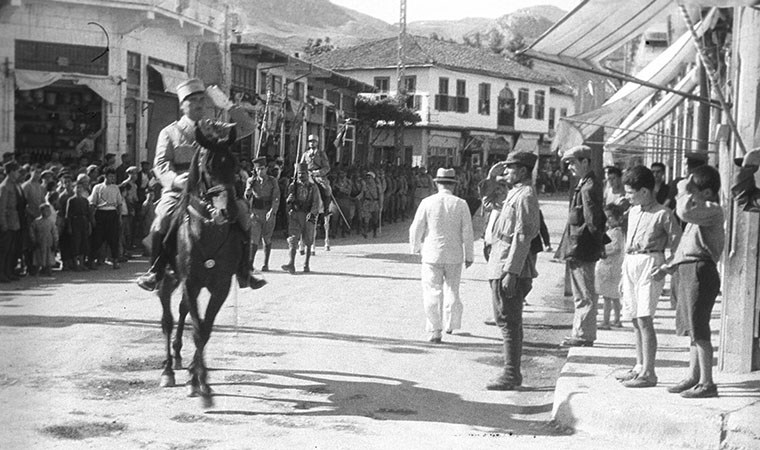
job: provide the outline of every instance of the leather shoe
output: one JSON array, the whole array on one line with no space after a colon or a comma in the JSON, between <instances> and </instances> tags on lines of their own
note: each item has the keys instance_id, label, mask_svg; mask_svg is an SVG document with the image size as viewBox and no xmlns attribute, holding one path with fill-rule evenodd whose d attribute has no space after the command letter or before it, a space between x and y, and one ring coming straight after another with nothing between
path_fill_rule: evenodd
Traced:
<instances>
[{"instance_id":1,"label":"leather shoe","mask_svg":"<svg viewBox=\"0 0 760 450\"><path fill-rule=\"evenodd\" d=\"M647 377L641 376L637 376L636 378L626 381L622 383L624 387L631 388L640 388L655 387L658 381L656 376Z\"/></svg>"},{"instance_id":2,"label":"leather shoe","mask_svg":"<svg viewBox=\"0 0 760 450\"><path fill-rule=\"evenodd\" d=\"M306 273L310 273L310 267L308 266L304 266L303 268L303 272Z\"/></svg>"},{"instance_id":3,"label":"leather shoe","mask_svg":"<svg viewBox=\"0 0 760 450\"><path fill-rule=\"evenodd\" d=\"M264 272L269 272L270 270L268 265L263 265L261 271Z\"/></svg>"},{"instance_id":4,"label":"leather shoe","mask_svg":"<svg viewBox=\"0 0 760 450\"><path fill-rule=\"evenodd\" d=\"M627 371L618 373L615 375L615 379L622 382L628 381L633 379L637 377L638 376L638 372L632 369L630 369Z\"/></svg>"},{"instance_id":5,"label":"leather shoe","mask_svg":"<svg viewBox=\"0 0 760 450\"><path fill-rule=\"evenodd\" d=\"M156 288L158 283L157 274L151 272L142 275L138 278L137 282L138 286L147 291L154 291Z\"/></svg>"},{"instance_id":6,"label":"leather shoe","mask_svg":"<svg viewBox=\"0 0 760 450\"><path fill-rule=\"evenodd\" d=\"M693 388L698 384L698 380L684 379L675 385L667 388L667 392L672 393L681 393L685 391L689 390Z\"/></svg>"},{"instance_id":7,"label":"leather shoe","mask_svg":"<svg viewBox=\"0 0 760 450\"><path fill-rule=\"evenodd\" d=\"M505 376L499 376L489 382L486 386L486 390L501 391L510 391L517 390L521 383L515 381L504 377Z\"/></svg>"},{"instance_id":8,"label":"leather shoe","mask_svg":"<svg viewBox=\"0 0 760 450\"><path fill-rule=\"evenodd\" d=\"M290 264L285 264L287 265L282 265L281 268L292 275L294 275L296 272L295 266Z\"/></svg>"},{"instance_id":9,"label":"leather shoe","mask_svg":"<svg viewBox=\"0 0 760 450\"><path fill-rule=\"evenodd\" d=\"M593 347L593 341L589 341L581 339L573 338L567 338L562 341L561 345L564 347Z\"/></svg>"},{"instance_id":10,"label":"leather shoe","mask_svg":"<svg viewBox=\"0 0 760 450\"><path fill-rule=\"evenodd\" d=\"M496 326L497 324L495 320L491 319L486 319L485 321L484 319L484 324L491 326Z\"/></svg>"},{"instance_id":11,"label":"leather shoe","mask_svg":"<svg viewBox=\"0 0 760 450\"><path fill-rule=\"evenodd\" d=\"M684 391L680 393L681 397L686 398L710 398L718 396L717 386L713 383L709 384L698 384L694 386L690 389Z\"/></svg>"}]
</instances>

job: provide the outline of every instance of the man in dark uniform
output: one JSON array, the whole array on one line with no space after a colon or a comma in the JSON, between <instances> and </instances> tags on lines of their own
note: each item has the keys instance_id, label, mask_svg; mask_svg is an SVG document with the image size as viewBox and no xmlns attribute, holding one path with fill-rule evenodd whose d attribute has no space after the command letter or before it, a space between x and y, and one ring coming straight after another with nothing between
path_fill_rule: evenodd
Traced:
<instances>
[{"instance_id":1,"label":"man in dark uniform","mask_svg":"<svg viewBox=\"0 0 760 450\"><path fill-rule=\"evenodd\" d=\"M319 196L319 191L315 183L311 183L308 166L302 163L298 165L297 177L288 187L286 202L288 213L288 231L289 263L281 267L291 274L295 274L295 257L299 240L302 240L305 246L305 260L303 270L306 273L310 272L310 265L311 247L313 243L315 222L319 213L321 202Z\"/></svg>"},{"instance_id":2,"label":"man in dark uniform","mask_svg":"<svg viewBox=\"0 0 760 450\"><path fill-rule=\"evenodd\" d=\"M198 121L204 119L206 102L205 86L200 79L190 79L177 86L177 94L182 114L181 118L162 129L158 136L153 170L162 186L162 195L155 208L155 218L151 227L151 259L152 265L148 272L138 278L137 283L141 288L151 291L155 289L162 278L175 249L164 249L164 241L170 230L172 215L186 186L191 161L198 144L195 138L195 130ZM238 271L238 280L241 286L249 286L256 289L266 283L254 277L250 270L250 265L247 261L248 246L246 244L243 260Z\"/></svg>"},{"instance_id":3,"label":"man in dark uniform","mask_svg":"<svg viewBox=\"0 0 760 450\"><path fill-rule=\"evenodd\" d=\"M247 181L244 197L248 200L251 213L251 234L250 249L252 270L254 260L260 243L264 241L265 258L262 272L269 272L269 261L272 248L272 237L276 221L276 216L280 201L280 191L277 179L267 174L267 162L266 157L260 157L253 160L253 174Z\"/></svg>"}]
</instances>

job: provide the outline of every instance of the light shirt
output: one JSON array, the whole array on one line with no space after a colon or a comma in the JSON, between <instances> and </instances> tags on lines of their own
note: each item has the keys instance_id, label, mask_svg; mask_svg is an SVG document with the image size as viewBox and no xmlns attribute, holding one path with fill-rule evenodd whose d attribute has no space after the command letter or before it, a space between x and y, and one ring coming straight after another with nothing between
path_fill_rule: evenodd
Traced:
<instances>
[{"instance_id":1,"label":"light shirt","mask_svg":"<svg viewBox=\"0 0 760 450\"><path fill-rule=\"evenodd\" d=\"M122 208L123 200L117 185L113 184L106 185L104 182L95 185L89 197L89 201L97 210L106 211L113 211L118 210L122 213Z\"/></svg>"},{"instance_id":2,"label":"light shirt","mask_svg":"<svg viewBox=\"0 0 760 450\"><path fill-rule=\"evenodd\" d=\"M409 239L412 253L421 253L423 263L436 264L460 264L465 261L473 261L474 243L472 222L468 207L465 201L453 195L451 191L441 190L436 194L426 197L421 201L409 230Z\"/></svg>"},{"instance_id":3,"label":"light shirt","mask_svg":"<svg viewBox=\"0 0 760 450\"><path fill-rule=\"evenodd\" d=\"M681 229L670 209L654 201L648 205L635 205L629 210L626 250L628 254L645 253L664 252L665 248L670 248L673 254L681 237Z\"/></svg>"}]
</instances>

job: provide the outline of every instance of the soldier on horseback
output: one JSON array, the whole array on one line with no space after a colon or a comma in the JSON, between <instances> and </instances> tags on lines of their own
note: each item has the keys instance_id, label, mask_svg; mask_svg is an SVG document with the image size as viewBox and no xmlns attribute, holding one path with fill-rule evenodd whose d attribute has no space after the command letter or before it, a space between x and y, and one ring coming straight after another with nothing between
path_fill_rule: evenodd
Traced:
<instances>
[{"instance_id":1,"label":"soldier on horseback","mask_svg":"<svg viewBox=\"0 0 760 450\"><path fill-rule=\"evenodd\" d=\"M162 129L158 137L154 163L154 172L162 186L162 195L155 208L155 216L149 237L152 265L148 272L138 277L137 284L144 289L153 292L164 276L167 266L176 253L175 240L177 221L172 219L188 181L188 173L194 153L200 144L196 140L196 126L205 116L206 99L205 86L200 79L190 79L177 86L177 94L182 114L181 118ZM258 279L252 274L246 242L244 255L238 270L238 278L241 287L249 287L256 289L267 283L263 280ZM247 229L248 219L244 202L240 202L239 217L245 220L237 222L243 230ZM243 235L247 236L247 231L243 231Z\"/></svg>"}]
</instances>

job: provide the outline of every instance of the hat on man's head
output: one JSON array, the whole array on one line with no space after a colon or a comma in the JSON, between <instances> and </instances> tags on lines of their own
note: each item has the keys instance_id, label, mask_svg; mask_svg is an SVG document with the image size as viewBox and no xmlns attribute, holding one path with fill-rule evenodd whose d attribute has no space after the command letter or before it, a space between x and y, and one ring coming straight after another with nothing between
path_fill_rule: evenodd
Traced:
<instances>
[{"instance_id":1,"label":"hat on man's head","mask_svg":"<svg viewBox=\"0 0 760 450\"><path fill-rule=\"evenodd\" d=\"M86 169L86 172L91 172L89 171L97 170L98 168L98 166L94 164L90 164Z\"/></svg>"},{"instance_id":2,"label":"hat on man's head","mask_svg":"<svg viewBox=\"0 0 760 450\"><path fill-rule=\"evenodd\" d=\"M756 161L757 156L760 151L760 146L754 148L746 153L748 154L754 152L748 165L757 165L760 161ZM741 167L744 165L745 156L735 157L734 162L736 166Z\"/></svg>"},{"instance_id":3,"label":"hat on man's head","mask_svg":"<svg viewBox=\"0 0 760 450\"><path fill-rule=\"evenodd\" d=\"M513 152L509 154L505 162L507 166L515 164L524 166L530 171L532 171L539 156L529 152L521 151L519 152Z\"/></svg>"},{"instance_id":4,"label":"hat on man's head","mask_svg":"<svg viewBox=\"0 0 760 450\"><path fill-rule=\"evenodd\" d=\"M255 165L266 166L267 164L267 160L266 156L262 156L253 159L252 162Z\"/></svg>"},{"instance_id":5,"label":"hat on man's head","mask_svg":"<svg viewBox=\"0 0 760 450\"><path fill-rule=\"evenodd\" d=\"M307 141L316 141L318 142L319 140L317 136L313 134L309 134L311 135L308 135Z\"/></svg>"},{"instance_id":6,"label":"hat on man's head","mask_svg":"<svg viewBox=\"0 0 760 450\"><path fill-rule=\"evenodd\" d=\"M686 164L688 168L693 168L701 166L706 164L708 160L707 154L703 152L685 152L684 157L686 160Z\"/></svg>"},{"instance_id":7,"label":"hat on man's head","mask_svg":"<svg viewBox=\"0 0 760 450\"><path fill-rule=\"evenodd\" d=\"M90 179L86 174L82 173L79 173L76 179L76 183L84 184L88 184L90 183Z\"/></svg>"},{"instance_id":8,"label":"hat on man's head","mask_svg":"<svg viewBox=\"0 0 760 450\"><path fill-rule=\"evenodd\" d=\"M591 159L592 155L592 151L591 148L585 145L580 145L571 148L565 151L562 156L561 160L576 159Z\"/></svg>"},{"instance_id":9,"label":"hat on man's head","mask_svg":"<svg viewBox=\"0 0 760 450\"><path fill-rule=\"evenodd\" d=\"M374 179L376 178L376 174L374 172L370 171L368 171L365 175L365 176L369 176L373 178Z\"/></svg>"},{"instance_id":10,"label":"hat on man's head","mask_svg":"<svg viewBox=\"0 0 760 450\"><path fill-rule=\"evenodd\" d=\"M182 82L176 87L177 95L180 104L189 96L193 94L200 93L205 93L205 88L204 84L201 80L196 78L192 78Z\"/></svg>"},{"instance_id":11,"label":"hat on man's head","mask_svg":"<svg viewBox=\"0 0 760 450\"><path fill-rule=\"evenodd\" d=\"M433 180L438 183L457 183L455 170L452 168L440 168L437 171L436 176Z\"/></svg>"},{"instance_id":12,"label":"hat on man's head","mask_svg":"<svg viewBox=\"0 0 760 450\"><path fill-rule=\"evenodd\" d=\"M55 176L54 172L48 169L41 172L40 177L43 178L47 176L54 177L56 177Z\"/></svg>"}]
</instances>

